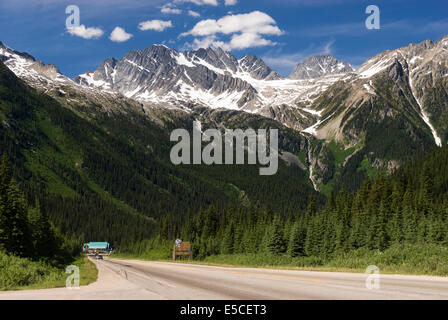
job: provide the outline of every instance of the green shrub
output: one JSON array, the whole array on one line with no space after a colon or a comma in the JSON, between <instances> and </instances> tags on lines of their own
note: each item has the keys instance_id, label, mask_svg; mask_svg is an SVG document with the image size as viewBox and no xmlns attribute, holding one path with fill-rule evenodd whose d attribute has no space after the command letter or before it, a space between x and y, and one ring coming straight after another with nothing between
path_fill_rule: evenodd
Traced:
<instances>
[{"instance_id":1,"label":"green shrub","mask_svg":"<svg viewBox=\"0 0 448 320\"><path fill-rule=\"evenodd\" d=\"M22 287L35 285L40 283L60 281L64 278L64 271L48 265L43 262L38 262L27 259L14 256L10 256L0 252L0 290L8 290Z\"/></svg>"},{"instance_id":2,"label":"green shrub","mask_svg":"<svg viewBox=\"0 0 448 320\"><path fill-rule=\"evenodd\" d=\"M401 273L426 274L444 276L448 276L448 248L440 245L424 244L417 244L413 245L395 245L383 251L372 251L364 249L357 250L335 256L328 264L330 266L362 270L366 268L370 265L374 265L378 267L380 271L390 273L390 272Z\"/></svg>"},{"instance_id":3,"label":"green shrub","mask_svg":"<svg viewBox=\"0 0 448 320\"><path fill-rule=\"evenodd\" d=\"M314 268L324 270L328 269L336 271L349 271L364 272L370 264L379 267L381 273L419 274L426 275L448 276L448 247L439 245L423 244L416 244L414 245L395 245L382 252L378 250L359 249L347 252L339 252L327 257L312 256L308 257L298 257L292 258L288 255L252 254L219 255L207 257L203 262L229 265L255 267L283 267Z\"/></svg>"}]
</instances>

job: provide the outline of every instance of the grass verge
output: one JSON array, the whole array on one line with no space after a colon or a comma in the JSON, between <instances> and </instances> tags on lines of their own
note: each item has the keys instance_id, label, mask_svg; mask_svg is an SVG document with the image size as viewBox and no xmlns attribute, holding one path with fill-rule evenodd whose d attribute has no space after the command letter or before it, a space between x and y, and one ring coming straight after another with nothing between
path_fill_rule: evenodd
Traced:
<instances>
[{"instance_id":1,"label":"grass verge","mask_svg":"<svg viewBox=\"0 0 448 320\"><path fill-rule=\"evenodd\" d=\"M61 267L56 267L42 261L32 261L28 259L10 256L0 252L0 290L11 290L40 289L65 287L67 277L70 275L65 273L65 268ZM80 267L80 285L87 285L97 280L98 271L95 265L87 257L82 256L70 264Z\"/></svg>"},{"instance_id":2,"label":"grass verge","mask_svg":"<svg viewBox=\"0 0 448 320\"><path fill-rule=\"evenodd\" d=\"M200 261L181 260L178 262L216 266L237 267L270 268L281 269L316 271L343 272L364 273L369 265L377 266L382 274L427 275L448 277L448 248L444 246L432 245L396 245L382 252L361 249L334 254L328 257L300 257L292 258L286 255L275 256L270 254L239 254L210 256ZM171 262L165 251L151 250L151 252L141 255L120 254L113 257L120 259L133 259Z\"/></svg>"}]
</instances>

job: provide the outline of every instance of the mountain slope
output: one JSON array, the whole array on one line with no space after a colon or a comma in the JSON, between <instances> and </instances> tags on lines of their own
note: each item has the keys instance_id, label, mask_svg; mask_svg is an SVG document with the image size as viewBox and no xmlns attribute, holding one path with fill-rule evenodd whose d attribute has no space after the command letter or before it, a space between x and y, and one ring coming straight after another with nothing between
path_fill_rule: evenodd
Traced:
<instances>
[{"instance_id":1,"label":"mountain slope","mask_svg":"<svg viewBox=\"0 0 448 320\"><path fill-rule=\"evenodd\" d=\"M330 55L324 55L320 56L313 56L308 58L303 62L299 63L291 74L289 78L299 80L309 79L313 79L328 75L340 74L354 71L353 67L349 64L341 61L337 59Z\"/></svg>"},{"instance_id":2,"label":"mountain slope","mask_svg":"<svg viewBox=\"0 0 448 320\"><path fill-rule=\"evenodd\" d=\"M220 108L245 111L276 119L294 129L302 130L309 126L309 118L313 122L314 116L313 111L307 108L318 94L340 79L341 75L331 75L318 80L298 80L284 79L266 65L261 59L254 56L245 56L238 60L229 52L218 49L200 49L196 51L179 52L162 45L154 45L144 50L134 50L119 60L112 58L105 60L95 72L86 73L74 78L75 82L84 86L117 91L130 98L152 106L179 108L189 110L193 106L204 106L214 109Z\"/></svg>"},{"instance_id":3,"label":"mountain slope","mask_svg":"<svg viewBox=\"0 0 448 320\"><path fill-rule=\"evenodd\" d=\"M378 171L391 172L401 166L412 156L446 142L448 133L446 118L448 101L447 80L447 36L438 42L427 41L395 50L386 51L368 60L355 73L349 65L329 56L312 57L297 67L303 80L282 79L257 57L249 56L237 59L229 52L218 49L203 49L181 53L161 45L155 45L143 50L134 50L119 60L112 58L105 60L96 71L78 76L72 81L57 73L45 72L47 68L55 71L53 66L32 67L36 59L9 49L0 51L0 56L12 70L30 85L51 96L62 105L83 117L108 119L112 116L122 119L132 118L136 110L154 125L165 127L166 123L175 124L181 122L189 128L193 119L200 119L212 127L225 128L229 119L234 127L244 126L251 113L258 122L278 126L283 125L295 130L297 142L293 148L296 156L298 152L315 188L328 194L332 188L344 185L350 190L357 190L367 173L370 177Z\"/></svg>"},{"instance_id":4,"label":"mountain slope","mask_svg":"<svg viewBox=\"0 0 448 320\"><path fill-rule=\"evenodd\" d=\"M172 143L168 140L172 130L179 128L192 128L193 120L202 116L198 113L189 114L177 111L155 110L151 117L144 113L138 104L122 104L120 109L97 106L94 98L84 100L79 104L66 101L77 98L84 93L76 91L76 87L65 87L65 95L58 96L59 89L47 93L56 95L58 100L29 87L20 80L0 62L0 136L2 140L1 151L9 154L15 165L15 173L29 199L38 199L53 221L62 231L86 239L109 239L116 244L136 241L149 236L160 217L172 214L178 216L196 212L202 207L216 204L229 205L242 203L262 206L269 204L284 212L299 213L305 208L308 196L311 192L322 202L323 197L315 193L307 177L307 172L298 166L281 163L278 175L271 178L260 177L257 166L175 166L170 163L169 156ZM251 114L246 124L256 127L276 127L280 128L281 148L297 154L304 148L299 134L271 120ZM203 117L204 126L212 122L210 117ZM237 113L232 116L235 120L241 116ZM227 122L226 126L230 128L233 123Z\"/></svg>"},{"instance_id":5,"label":"mountain slope","mask_svg":"<svg viewBox=\"0 0 448 320\"><path fill-rule=\"evenodd\" d=\"M344 160L339 177L345 184L357 189L364 174L373 170L383 170L391 172L404 164L409 157L429 149L446 143L447 127L444 121L448 103L447 88L448 39L444 37L439 42L425 41L419 44L412 44L406 47L384 52L368 60L357 71L331 87L317 99L313 108L321 111L321 118L318 123L305 131L311 134L320 140L324 140L327 147L331 141L338 145L339 152L351 150ZM316 177L324 183L322 177Z\"/></svg>"},{"instance_id":6,"label":"mountain slope","mask_svg":"<svg viewBox=\"0 0 448 320\"><path fill-rule=\"evenodd\" d=\"M201 49L197 51L181 53L162 45L154 45L144 50L132 51L118 61L112 58L107 60L93 73L89 73L78 76L74 80L79 83L107 89L117 90L127 96L144 101L159 101L158 97L167 95L167 99L189 94L192 99L196 98L200 100L215 99L214 104L222 103L222 106L233 104L240 106L244 103L243 96L253 95L257 91L247 82L238 78L233 78L231 74L243 71L255 79L274 78L280 78L261 61L254 61L247 57L243 58L242 64L230 53L219 49L215 51L211 49ZM233 92L233 96L228 99L222 99L222 94L226 95Z\"/></svg>"}]
</instances>

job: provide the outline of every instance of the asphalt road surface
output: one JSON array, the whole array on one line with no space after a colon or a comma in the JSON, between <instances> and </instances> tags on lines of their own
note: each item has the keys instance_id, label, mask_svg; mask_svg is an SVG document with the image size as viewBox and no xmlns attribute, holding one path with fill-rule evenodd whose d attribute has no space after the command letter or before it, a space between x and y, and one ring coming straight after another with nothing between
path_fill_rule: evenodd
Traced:
<instances>
[{"instance_id":1,"label":"asphalt road surface","mask_svg":"<svg viewBox=\"0 0 448 320\"><path fill-rule=\"evenodd\" d=\"M298 271L249 268L238 268L216 267L186 264L107 259L102 261L94 260L99 270L98 281L74 291L66 288L7 292L0 292L0 299L39 299L43 300L56 299L72 300L77 299L113 299L182 300L303 300L314 299L323 300L372 299L376 300L391 299L448 299L448 278L422 276L380 275L379 289L367 289L366 284L367 274Z\"/></svg>"}]
</instances>

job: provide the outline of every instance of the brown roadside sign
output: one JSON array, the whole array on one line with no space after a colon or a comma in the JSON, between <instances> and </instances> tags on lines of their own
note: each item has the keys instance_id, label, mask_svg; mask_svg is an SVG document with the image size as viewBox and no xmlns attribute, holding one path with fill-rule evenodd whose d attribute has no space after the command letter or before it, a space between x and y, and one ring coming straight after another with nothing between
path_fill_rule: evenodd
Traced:
<instances>
[{"instance_id":1,"label":"brown roadside sign","mask_svg":"<svg viewBox=\"0 0 448 320\"><path fill-rule=\"evenodd\" d=\"M191 247L190 242L182 242L179 248L178 247L178 251L190 251L191 249Z\"/></svg>"},{"instance_id":2,"label":"brown roadside sign","mask_svg":"<svg viewBox=\"0 0 448 320\"><path fill-rule=\"evenodd\" d=\"M192 255L191 244L190 242L176 241L173 251L173 260L176 260L176 257L179 256L188 256L190 260L192 259Z\"/></svg>"}]
</instances>

